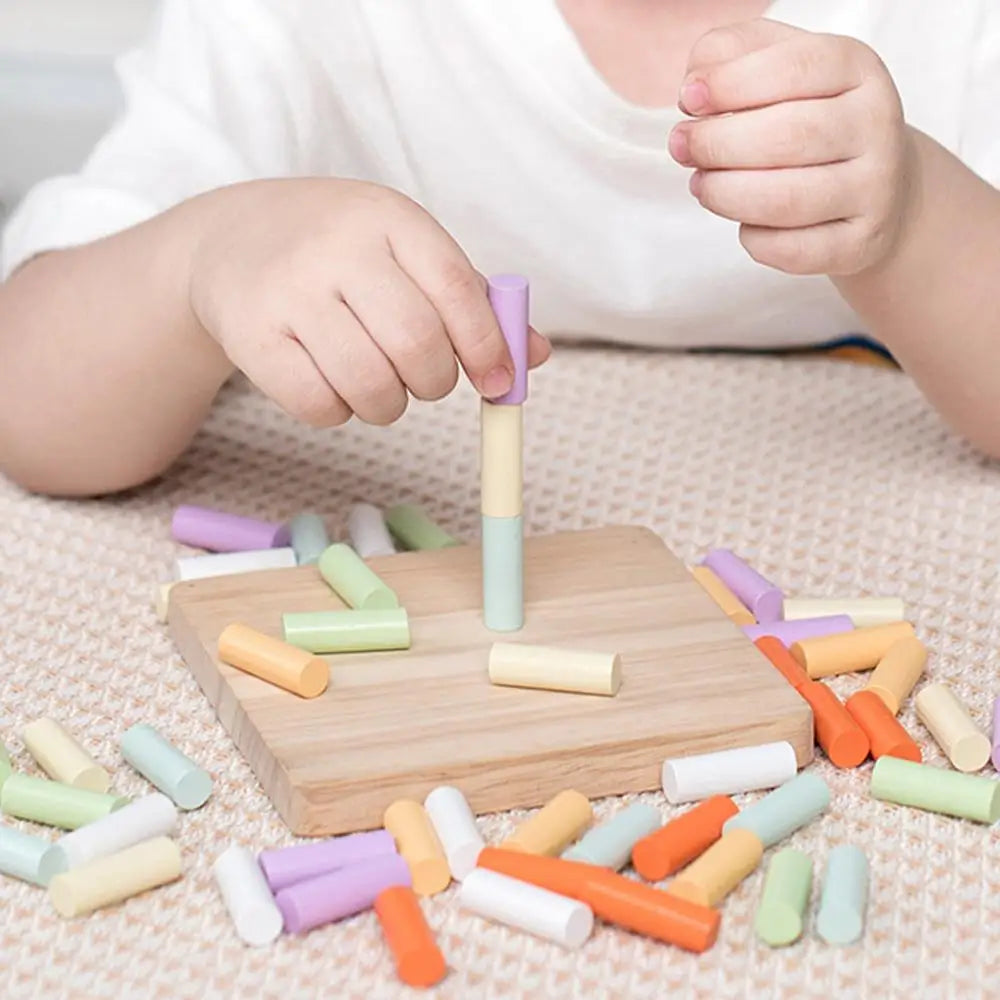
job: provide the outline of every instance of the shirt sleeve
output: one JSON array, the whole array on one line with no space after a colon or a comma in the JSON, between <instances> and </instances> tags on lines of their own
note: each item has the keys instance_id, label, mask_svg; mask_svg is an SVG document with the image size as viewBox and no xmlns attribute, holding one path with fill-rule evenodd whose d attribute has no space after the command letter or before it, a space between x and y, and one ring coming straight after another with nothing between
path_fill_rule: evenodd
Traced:
<instances>
[{"instance_id":1,"label":"shirt sleeve","mask_svg":"<svg viewBox=\"0 0 1000 1000\"><path fill-rule=\"evenodd\" d=\"M961 128L957 153L968 166L994 186L1000 187L1000 5L994 0L980 3L980 21L976 35L976 44L971 56L967 87L961 111Z\"/></svg>"},{"instance_id":2,"label":"shirt sleeve","mask_svg":"<svg viewBox=\"0 0 1000 1000\"><path fill-rule=\"evenodd\" d=\"M308 88L308 64L296 50L278 5L262 0L166 0L147 43L119 59L117 69L125 97L125 111L101 140L77 175L48 178L32 189L11 218L0 246L0 278L7 277L19 264L44 251L82 244L134 225L200 192L254 177L288 175L306 168L309 118L298 111L310 102L296 99Z\"/></svg>"}]
</instances>

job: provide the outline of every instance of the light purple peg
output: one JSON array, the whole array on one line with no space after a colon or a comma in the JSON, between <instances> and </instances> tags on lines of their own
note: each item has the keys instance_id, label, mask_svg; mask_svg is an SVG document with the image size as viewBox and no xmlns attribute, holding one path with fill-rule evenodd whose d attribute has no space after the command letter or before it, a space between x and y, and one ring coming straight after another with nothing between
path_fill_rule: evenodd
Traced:
<instances>
[{"instance_id":1,"label":"light purple peg","mask_svg":"<svg viewBox=\"0 0 1000 1000\"><path fill-rule=\"evenodd\" d=\"M712 570L750 611L758 622L764 624L780 620L783 615L783 594L779 589L728 549L715 549L706 554L703 564Z\"/></svg>"},{"instance_id":2,"label":"light purple peg","mask_svg":"<svg viewBox=\"0 0 1000 1000\"><path fill-rule=\"evenodd\" d=\"M752 642L764 636L775 636L786 648L801 640L850 631L854 628L852 620L848 615L832 615L827 616L786 621L778 621L757 625L743 626L743 631Z\"/></svg>"},{"instance_id":3,"label":"light purple peg","mask_svg":"<svg viewBox=\"0 0 1000 1000\"><path fill-rule=\"evenodd\" d=\"M511 389L504 395L490 401L497 404L520 405L527 398L529 287L526 277L514 274L498 274L488 278L488 297L510 351L514 366L514 381Z\"/></svg>"},{"instance_id":4,"label":"light purple peg","mask_svg":"<svg viewBox=\"0 0 1000 1000\"><path fill-rule=\"evenodd\" d=\"M257 860L273 892L277 892L286 887L357 863L397 852L393 836L383 829L260 852Z\"/></svg>"},{"instance_id":5,"label":"light purple peg","mask_svg":"<svg viewBox=\"0 0 1000 1000\"><path fill-rule=\"evenodd\" d=\"M992 750L991 759L995 769L1000 770L1000 697L997 697L994 702L993 717L992 742Z\"/></svg>"},{"instance_id":6,"label":"light purple peg","mask_svg":"<svg viewBox=\"0 0 1000 1000\"><path fill-rule=\"evenodd\" d=\"M176 509L172 521L172 534L174 539L181 543L215 552L230 552L259 550L289 545L290 533L287 525L248 518L221 511L190 505L182 505Z\"/></svg>"},{"instance_id":7,"label":"light purple peg","mask_svg":"<svg viewBox=\"0 0 1000 1000\"><path fill-rule=\"evenodd\" d=\"M370 859L287 887L276 894L275 901L284 918L284 928L290 933L303 933L316 927L342 919L370 908L381 891L396 885L411 886L411 875L406 862L399 854L392 854Z\"/></svg>"}]
</instances>

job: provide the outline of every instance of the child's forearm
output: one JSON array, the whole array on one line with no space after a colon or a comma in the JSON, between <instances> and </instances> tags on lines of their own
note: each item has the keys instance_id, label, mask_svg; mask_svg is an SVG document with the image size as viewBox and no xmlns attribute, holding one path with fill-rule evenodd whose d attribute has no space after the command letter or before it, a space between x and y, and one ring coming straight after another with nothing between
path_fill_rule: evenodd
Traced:
<instances>
[{"instance_id":1,"label":"child's forearm","mask_svg":"<svg viewBox=\"0 0 1000 1000\"><path fill-rule=\"evenodd\" d=\"M159 474L184 449L206 414L217 391L232 369L227 357L196 321L189 304L189 263L199 234L200 214L188 203L134 228L85 246L46 254L26 264L0 287L0 470L30 489L64 495L93 494L127 488Z\"/></svg>"},{"instance_id":2,"label":"child's forearm","mask_svg":"<svg viewBox=\"0 0 1000 1000\"><path fill-rule=\"evenodd\" d=\"M989 455L1000 458L1000 310L997 306L1000 283L1000 192L978 177L949 152L923 134L910 129L916 165L911 219L897 248L884 263L868 271L833 279L842 294L868 325L871 334L885 343L949 422Z\"/></svg>"}]
</instances>

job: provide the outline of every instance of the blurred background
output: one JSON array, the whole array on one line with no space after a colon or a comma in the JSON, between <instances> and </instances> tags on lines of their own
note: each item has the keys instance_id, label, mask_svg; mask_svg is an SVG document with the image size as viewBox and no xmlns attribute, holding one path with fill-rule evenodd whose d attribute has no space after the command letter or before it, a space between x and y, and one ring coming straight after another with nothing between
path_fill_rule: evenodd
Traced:
<instances>
[{"instance_id":1,"label":"blurred background","mask_svg":"<svg viewBox=\"0 0 1000 1000\"><path fill-rule=\"evenodd\" d=\"M0 0L0 223L24 192L38 179L77 168L94 142L116 115L121 99L113 71L113 59L143 36L159 0Z\"/></svg>"}]
</instances>

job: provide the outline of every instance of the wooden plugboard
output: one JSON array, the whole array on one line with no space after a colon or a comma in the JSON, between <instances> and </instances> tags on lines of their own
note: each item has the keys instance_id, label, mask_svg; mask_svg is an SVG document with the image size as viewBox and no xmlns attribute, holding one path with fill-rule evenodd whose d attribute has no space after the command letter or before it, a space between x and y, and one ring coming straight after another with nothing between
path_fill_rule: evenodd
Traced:
<instances>
[{"instance_id":1,"label":"wooden plugboard","mask_svg":"<svg viewBox=\"0 0 1000 1000\"><path fill-rule=\"evenodd\" d=\"M486 630L481 621L480 553L476 545L370 559L370 565L396 592L411 618L412 648L406 651L331 655L331 685L322 696L306 701L219 662L215 654L218 634L235 620L280 638L282 612L343 608L313 565L178 583L170 593L169 625L183 657L285 822L296 834L317 836L380 827L384 809L398 797L422 798L437 784L452 783L462 790L477 813L539 805L564 788L573 787L592 798L658 788L663 758L780 740L790 740L802 765L812 756L812 716L807 705L707 595L653 532L639 527L612 527L527 538L525 545L526 626L521 632L501 636ZM491 686L487 673L488 649L498 639L583 649L614 650L622 655L623 685L614 698Z\"/></svg>"}]
</instances>

